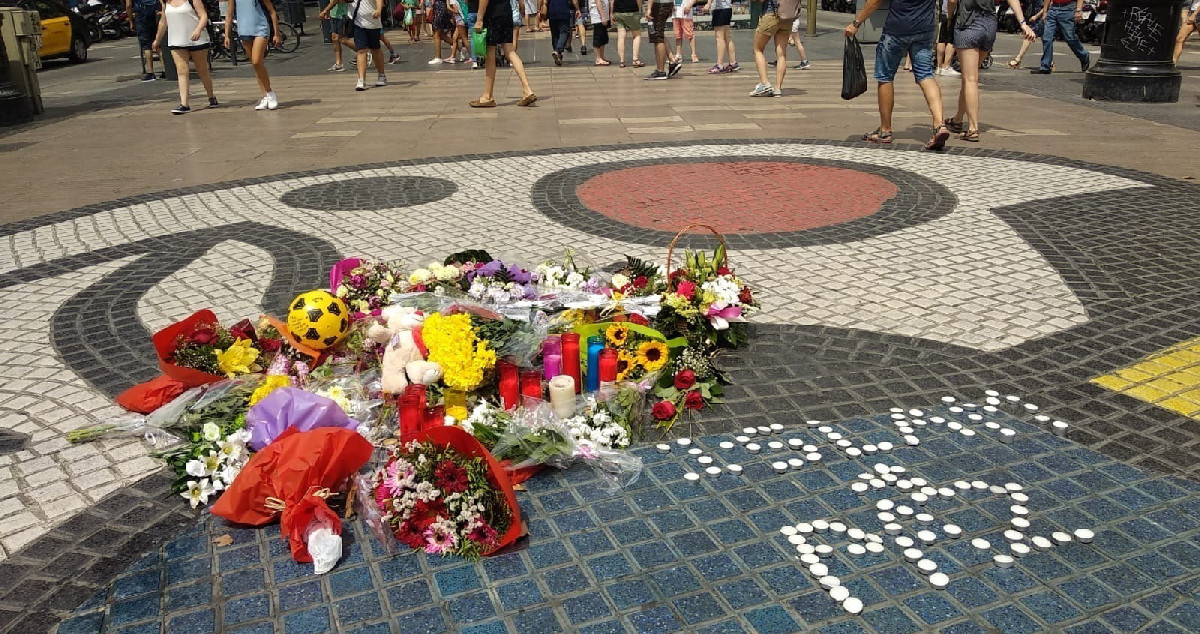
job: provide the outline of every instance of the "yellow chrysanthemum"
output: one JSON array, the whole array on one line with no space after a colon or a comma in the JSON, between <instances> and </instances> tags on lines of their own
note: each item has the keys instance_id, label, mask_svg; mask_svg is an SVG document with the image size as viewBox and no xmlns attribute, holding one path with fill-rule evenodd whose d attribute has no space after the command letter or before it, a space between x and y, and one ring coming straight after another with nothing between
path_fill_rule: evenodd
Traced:
<instances>
[{"instance_id":1,"label":"yellow chrysanthemum","mask_svg":"<svg viewBox=\"0 0 1200 634\"><path fill-rule=\"evenodd\" d=\"M628 339L630 329L627 323L617 323L608 327L606 331L606 337L608 342L613 346L619 348L625 345Z\"/></svg>"},{"instance_id":2,"label":"yellow chrysanthemum","mask_svg":"<svg viewBox=\"0 0 1200 634\"><path fill-rule=\"evenodd\" d=\"M249 401L249 405L253 406L263 399L276 389L290 385L290 381L288 377L284 375L268 375L255 391L251 395Z\"/></svg>"},{"instance_id":3,"label":"yellow chrysanthemum","mask_svg":"<svg viewBox=\"0 0 1200 634\"><path fill-rule=\"evenodd\" d=\"M474 390L483 380L485 371L495 365L496 353L488 347L488 341L478 339L467 314L444 316L436 313L426 318L422 331L422 337L429 351L429 360L439 365L443 372L443 381L446 386L466 392Z\"/></svg>"},{"instance_id":4,"label":"yellow chrysanthemum","mask_svg":"<svg viewBox=\"0 0 1200 634\"><path fill-rule=\"evenodd\" d=\"M250 339L239 339L225 351L215 350L219 370L225 374L229 379L239 374L245 374L251 371L250 367L257 359L260 351L253 347Z\"/></svg>"},{"instance_id":5,"label":"yellow chrysanthemum","mask_svg":"<svg viewBox=\"0 0 1200 634\"><path fill-rule=\"evenodd\" d=\"M633 356L624 350L619 350L617 364L617 380L620 381L629 378L629 374L636 369L636 361Z\"/></svg>"},{"instance_id":6,"label":"yellow chrysanthemum","mask_svg":"<svg viewBox=\"0 0 1200 634\"><path fill-rule=\"evenodd\" d=\"M668 359L668 348L664 343L656 341L650 341L640 345L637 352L637 360L639 364L649 372L657 371L665 365Z\"/></svg>"}]
</instances>

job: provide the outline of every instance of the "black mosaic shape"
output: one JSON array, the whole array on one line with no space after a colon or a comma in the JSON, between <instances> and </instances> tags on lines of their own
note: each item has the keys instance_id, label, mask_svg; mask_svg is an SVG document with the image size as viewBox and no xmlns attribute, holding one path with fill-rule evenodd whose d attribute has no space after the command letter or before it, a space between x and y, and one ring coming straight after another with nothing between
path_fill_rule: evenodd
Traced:
<instances>
[{"instance_id":1,"label":"black mosaic shape","mask_svg":"<svg viewBox=\"0 0 1200 634\"><path fill-rule=\"evenodd\" d=\"M30 438L28 434L18 432L6 429L0 429L0 455L3 455L20 451L25 447Z\"/></svg>"},{"instance_id":2,"label":"black mosaic shape","mask_svg":"<svg viewBox=\"0 0 1200 634\"><path fill-rule=\"evenodd\" d=\"M324 240L280 227L244 222L204 230L175 233L59 259L0 275L0 288L50 277L133 255L142 256L127 265L104 276L65 302L51 318L51 343L66 366L104 394L114 396L134 384L148 380L159 373L150 335L137 316L137 301L153 286L185 267L222 241L240 241L264 250L274 258L273 274L263 298L263 308L279 315L297 293L320 287L329 270L339 257L333 246Z\"/></svg>"},{"instance_id":3,"label":"black mosaic shape","mask_svg":"<svg viewBox=\"0 0 1200 634\"><path fill-rule=\"evenodd\" d=\"M353 211L378 210L402 208L439 201L452 195L457 191L457 185L449 180L425 176L402 176L369 177L346 179L302 187L284 194L279 200L292 207L322 211Z\"/></svg>"},{"instance_id":4,"label":"black mosaic shape","mask_svg":"<svg viewBox=\"0 0 1200 634\"><path fill-rule=\"evenodd\" d=\"M856 241L910 227L939 218L956 208L957 199L947 188L927 178L905 170L849 161L794 157L734 155L708 158L689 157L603 162L560 170L542 177L532 187L531 198L535 207L549 218L572 228L601 237L660 247L666 247L676 234L624 223L589 208L577 197L576 188L601 174L640 167L703 162L773 162L835 167L884 177L898 188L897 194L883 203L878 211L871 215L837 224L798 231L764 232L724 235L730 249L779 249ZM712 248L716 246L716 238L705 233L681 237L679 245L694 248Z\"/></svg>"}]
</instances>

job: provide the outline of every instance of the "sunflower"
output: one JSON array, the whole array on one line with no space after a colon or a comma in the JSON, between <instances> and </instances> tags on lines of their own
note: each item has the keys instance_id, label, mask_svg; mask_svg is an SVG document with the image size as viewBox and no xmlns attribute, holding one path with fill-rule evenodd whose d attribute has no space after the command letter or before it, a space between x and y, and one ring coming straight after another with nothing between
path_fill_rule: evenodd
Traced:
<instances>
[{"instance_id":1,"label":"sunflower","mask_svg":"<svg viewBox=\"0 0 1200 634\"><path fill-rule=\"evenodd\" d=\"M640 365L650 372L658 370L667 362L668 356L668 351L667 347L664 343L656 341L650 341L640 345L637 352L637 360Z\"/></svg>"},{"instance_id":2,"label":"sunflower","mask_svg":"<svg viewBox=\"0 0 1200 634\"><path fill-rule=\"evenodd\" d=\"M617 381L625 380L629 375L637 366L634 357L624 350L619 350L617 364Z\"/></svg>"},{"instance_id":3,"label":"sunflower","mask_svg":"<svg viewBox=\"0 0 1200 634\"><path fill-rule=\"evenodd\" d=\"M608 327L606 331L606 336L607 340L613 347L620 348L628 342L629 328L628 324L622 323L617 323Z\"/></svg>"}]
</instances>

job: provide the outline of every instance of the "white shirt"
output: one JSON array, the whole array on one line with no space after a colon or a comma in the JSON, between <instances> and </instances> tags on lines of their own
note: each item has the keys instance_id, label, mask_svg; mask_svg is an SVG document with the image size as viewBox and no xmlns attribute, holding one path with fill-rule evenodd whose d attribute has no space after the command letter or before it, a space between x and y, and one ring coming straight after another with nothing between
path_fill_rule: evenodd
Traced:
<instances>
[{"instance_id":1,"label":"white shirt","mask_svg":"<svg viewBox=\"0 0 1200 634\"><path fill-rule=\"evenodd\" d=\"M589 0L588 2L591 24L601 24L606 18L611 20L612 14L612 0ZM600 11L602 7L605 15L602 16Z\"/></svg>"},{"instance_id":2,"label":"white shirt","mask_svg":"<svg viewBox=\"0 0 1200 634\"><path fill-rule=\"evenodd\" d=\"M686 0L674 0L675 6L675 12L673 17L676 19L693 19L692 9L690 8L685 12L683 8L683 5Z\"/></svg>"},{"instance_id":3,"label":"white shirt","mask_svg":"<svg viewBox=\"0 0 1200 634\"><path fill-rule=\"evenodd\" d=\"M351 4L350 10L351 15L355 15L355 24L365 29L381 29L383 25L380 17L371 17L376 10L376 4L377 0L355 0ZM357 14L355 14L354 3L358 3Z\"/></svg>"},{"instance_id":4,"label":"white shirt","mask_svg":"<svg viewBox=\"0 0 1200 634\"><path fill-rule=\"evenodd\" d=\"M710 10L732 9L732 0L713 0L710 6Z\"/></svg>"}]
</instances>

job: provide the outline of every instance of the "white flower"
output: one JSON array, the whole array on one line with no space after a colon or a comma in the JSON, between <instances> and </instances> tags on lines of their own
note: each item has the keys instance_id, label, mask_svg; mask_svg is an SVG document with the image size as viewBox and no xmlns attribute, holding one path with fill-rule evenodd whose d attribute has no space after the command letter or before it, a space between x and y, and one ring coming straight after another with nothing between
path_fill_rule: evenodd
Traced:
<instances>
[{"instance_id":1,"label":"white flower","mask_svg":"<svg viewBox=\"0 0 1200 634\"><path fill-rule=\"evenodd\" d=\"M410 274L409 279L410 284L414 285L425 284L436 279L430 270L422 268L414 271Z\"/></svg>"},{"instance_id":2,"label":"white flower","mask_svg":"<svg viewBox=\"0 0 1200 634\"><path fill-rule=\"evenodd\" d=\"M220 472L219 477L221 481L223 481L226 486L231 485L239 474L242 467L238 465L228 465Z\"/></svg>"},{"instance_id":3,"label":"white flower","mask_svg":"<svg viewBox=\"0 0 1200 634\"><path fill-rule=\"evenodd\" d=\"M572 272L565 278L564 286L571 289L577 289L583 285L586 280L583 275L577 272Z\"/></svg>"},{"instance_id":4,"label":"white flower","mask_svg":"<svg viewBox=\"0 0 1200 634\"><path fill-rule=\"evenodd\" d=\"M187 484L187 490L179 494L190 502L191 508L196 508L202 504L206 504L209 498L215 491L209 479L206 478L199 481L189 481Z\"/></svg>"},{"instance_id":5,"label":"white flower","mask_svg":"<svg viewBox=\"0 0 1200 634\"><path fill-rule=\"evenodd\" d=\"M221 436L221 428L215 423L209 422L202 425L202 436L205 441L211 442L215 442L219 440Z\"/></svg>"},{"instance_id":6,"label":"white flower","mask_svg":"<svg viewBox=\"0 0 1200 634\"><path fill-rule=\"evenodd\" d=\"M337 297L342 298L347 297L349 293L348 287L344 285L339 285L336 292Z\"/></svg>"},{"instance_id":7,"label":"white flower","mask_svg":"<svg viewBox=\"0 0 1200 634\"><path fill-rule=\"evenodd\" d=\"M219 453L215 451L209 451L201 458L205 471L205 475L216 473L221 467L224 461Z\"/></svg>"},{"instance_id":8,"label":"white flower","mask_svg":"<svg viewBox=\"0 0 1200 634\"><path fill-rule=\"evenodd\" d=\"M185 470L188 475L195 477L203 477L210 474L206 470L204 462L194 459L186 462Z\"/></svg>"},{"instance_id":9,"label":"white flower","mask_svg":"<svg viewBox=\"0 0 1200 634\"><path fill-rule=\"evenodd\" d=\"M619 273L612 275L612 286L618 289L624 287L630 283L630 279L626 275Z\"/></svg>"}]
</instances>

